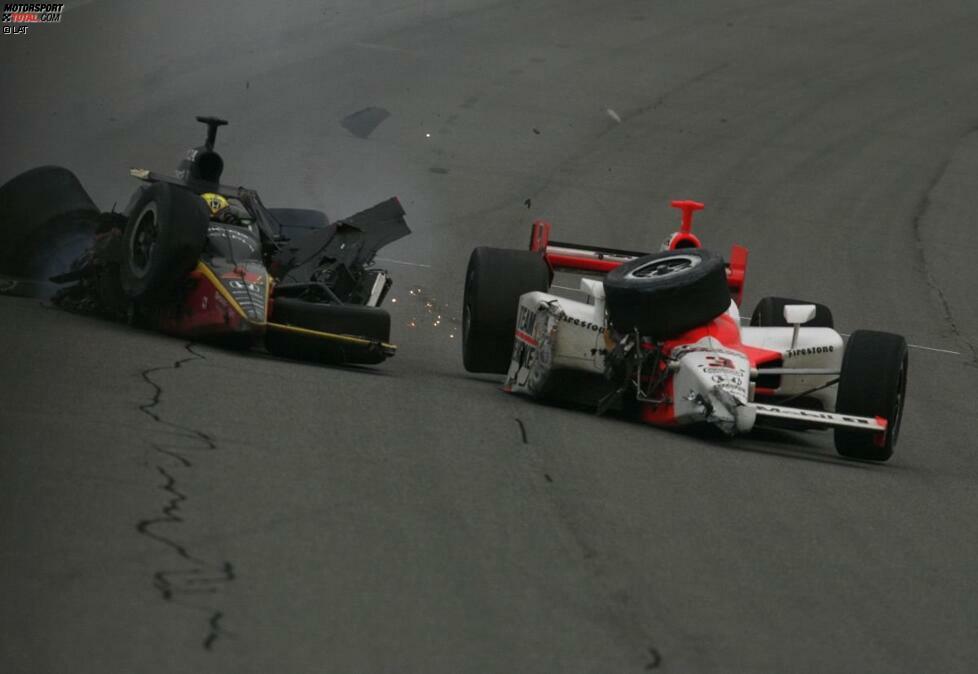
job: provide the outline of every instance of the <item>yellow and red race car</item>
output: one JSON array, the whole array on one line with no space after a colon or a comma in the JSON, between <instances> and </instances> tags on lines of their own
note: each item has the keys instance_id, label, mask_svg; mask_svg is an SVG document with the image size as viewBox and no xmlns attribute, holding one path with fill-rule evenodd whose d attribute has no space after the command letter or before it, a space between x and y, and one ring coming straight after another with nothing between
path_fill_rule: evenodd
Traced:
<instances>
[{"instance_id":1,"label":"yellow and red race car","mask_svg":"<svg viewBox=\"0 0 978 674\"><path fill-rule=\"evenodd\" d=\"M100 212L73 173L62 167L44 166L24 172L0 187L0 290L16 293L52 282L61 286L54 297L60 305L125 319L178 336L249 345L263 343L273 354L328 362L377 363L394 354L396 347L390 343L390 316L380 306L393 281L387 271L372 266L378 249L410 233L399 201L395 197L332 224L321 210L266 208L255 190L220 184L224 161L214 149L217 129L228 122L211 117L197 117L208 129L205 144L189 151L173 177L135 168L129 174L145 183L137 189L123 212Z\"/></svg>"}]
</instances>

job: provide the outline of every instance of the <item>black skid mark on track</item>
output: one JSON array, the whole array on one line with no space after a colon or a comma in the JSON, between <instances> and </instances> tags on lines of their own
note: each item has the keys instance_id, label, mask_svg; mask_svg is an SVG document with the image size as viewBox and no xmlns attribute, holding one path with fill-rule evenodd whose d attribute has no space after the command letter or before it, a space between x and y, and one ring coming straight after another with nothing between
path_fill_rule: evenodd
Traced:
<instances>
[{"instance_id":1,"label":"black skid mark on track","mask_svg":"<svg viewBox=\"0 0 978 674\"><path fill-rule=\"evenodd\" d=\"M625 643L627 649L644 653L643 658L648 658L643 668L646 672L662 667L663 657L656 647L647 645L651 636L641 617L631 605L629 592L614 580L608 566L610 562L602 559L602 554L586 536L576 516L559 492L550 488L555 482L554 477L545 469L546 453L545 448L529 443L525 422L514 414L513 418L520 431L522 443L527 446L525 455L530 472L536 475L542 474L547 486L544 500L564 534L580 556L575 562L583 564L590 579L595 600L601 607L601 612L607 627ZM580 586L577 591L585 592Z\"/></svg>"},{"instance_id":2,"label":"black skid mark on track","mask_svg":"<svg viewBox=\"0 0 978 674\"><path fill-rule=\"evenodd\" d=\"M656 648L652 647L647 650L651 658L650 662L645 666L645 670L649 671L654 670L659 668L662 662L662 658L661 655Z\"/></svg>"},{"instance_id":3,"label":"black skid mark on track","mask_svg":"<svg viewBox=\"0 0 978 674\"><path fill-rule=\"evenodd\" d=\"M143 380L153 388L153 395L149 402L139 405L138 409L156 422L175 431L173 440L149 443L155 451L175 461L176 467L159 463L155 467L162 480L159 488L168 497L157 515L140 520L136 525L137 532L168 548L183 564L178 568L165 568L153 572L153 585L164 600L206 614L207 633L202 640L203 649L211 651L218 639L232 635L221 625L225 613L211 603L223 586L235 579L234 567L230 561L211 561L193 551L176 537L160 533L159 528L178 526L185 522L181 508L190 498L179 489L176 471L192 468L194 464L189 456L195 452L217 450L217 441L205 432L166 420L157 412L164 393L163 387L152 377L157 372L180 369L184 364L196 360L205 360L204 356L194 350L191 342L184 346L190 355L167 366L146 369L140 373Z\"/></svg>"},{"instance_id":4,"label":"black skid mark on track","mask_svg":"<svg viewBox=\"0 0 978 674\"><path fill-rule=\"evenodd\" d=\"M921 270L929 287L934 291L940 303L943 316L953 335L960 341L964 343L970 352L971 360L966 364L971 367L978 367L978 349L962 331L957 323L946 295L932 272L927 258L923 236L921 232L924 217L928 211L931 203L931 194L942 181L954 157L953 151L940 166L926 187L914 211L912 218L912 229ZM978 124L963 134L960 140L962 141L970 135L978 132Z\"/></svg>"},{"instance_id":5,"label":"black skid mark on track","mask_svg":"<svg viewBox=\"0 0 978 674\"><path fill-rule=\"evenodd\" d=\"M528 438L526 428L524 422L519 418L515 416L515 420L520 430L521 438L523 444L528 444Z\"/></svg>"}]
</instances>

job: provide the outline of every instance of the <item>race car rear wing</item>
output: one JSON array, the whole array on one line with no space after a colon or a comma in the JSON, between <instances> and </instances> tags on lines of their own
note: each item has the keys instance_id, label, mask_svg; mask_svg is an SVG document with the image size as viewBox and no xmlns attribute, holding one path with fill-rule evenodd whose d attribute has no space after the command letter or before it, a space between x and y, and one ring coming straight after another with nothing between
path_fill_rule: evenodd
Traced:
<instances>
[{"instance_id":1,"label":"race car rear wing","mask_svg":"<svg viewBox=\"0 0 978 674\"><path fill-rule=\"evenodd\" d=\"M567 271L576 273L604 275L626 262L650 254L641 252L555 241L550 240L551 224L544 220L537 220L532 224L529 250L542 254L552 272ZM739 245L734 245L726 266L727 282L731 295L735 302L740 306L742 300L748 256L748 249ZM670 244L672 250L677 243L681 247L699 247L699 241L688 232L680 231L671 237Z\"/></svg>"}]
</instances>

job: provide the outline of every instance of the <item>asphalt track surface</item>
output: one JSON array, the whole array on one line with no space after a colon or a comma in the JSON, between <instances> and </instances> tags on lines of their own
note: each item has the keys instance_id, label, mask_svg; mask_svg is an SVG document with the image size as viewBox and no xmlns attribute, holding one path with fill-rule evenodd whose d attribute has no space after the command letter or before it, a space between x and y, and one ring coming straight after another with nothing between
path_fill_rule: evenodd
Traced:
<instances>
[{"instance_id":1,"label":"asphalt track surface","mask_svg":"<svg viewBox=\"0 0 978 674\"><path fill-rule=\"evenodd\" d=\"M413 1L143 3L104 0L69 6L61 25L32 27L28 37L0 36L0 182L33 165L56 162L74 170L103 209L129 198L131 165L167 170L203 136L193 114L229 117L217 143L226 160L225 180L259 188L268 204L319 207L338 217L397 193L416 233L382 252L394 274L396 359L376 368L327 368L197 345L54 309L35 300L0 297L0 672L966 672L978 662L977 305L975 177L978 173L978 5L964 1ZM463 373L457 328L464 264L473 245L524 246L532 218L547 217L560 239L653 250L678 221L670 198L704 200L696 229L712 248L750 247L746 309L767 293L826 302L844 333L863 326L902 333L913 343L945 351L913 350L904 430L895 457L883 466L839 460L826 433L773 432L729 441L669 432L512 398L493 379ZM376 128L352 113L373 107L390 113Z\"/></svg>"}]
</instances>

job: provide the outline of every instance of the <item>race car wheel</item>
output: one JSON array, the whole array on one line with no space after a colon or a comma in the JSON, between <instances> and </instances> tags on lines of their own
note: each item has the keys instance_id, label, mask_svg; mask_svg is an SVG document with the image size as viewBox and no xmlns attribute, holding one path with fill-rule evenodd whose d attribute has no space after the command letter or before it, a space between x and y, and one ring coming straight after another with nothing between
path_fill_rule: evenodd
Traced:
<instances>
[{"instance_id":1,"label":"race car wheel","mask_svg":"<svg viewBox=\"0 0 978 674\"><path fill-rule=\"evenodd\" d=\"M638 258L622 265L608 273L604 280L604 284L609 322L617 332L626 333L637 329L642 336L658 340L669 339L710 321L728 309L731 301L723 260L717 255L704 249L691 249L664 252Z\"/></svg>"},{"instance_id":2,"label":"race car wheel","mask_svg":"<svg viewBox=\"0 0 978 674\"><path fill-rule=\"evenodd\" d=\"M835 429L835 444L838 454L850 458L885 462L891 455L898 439L907 384L908 352L906 340L900 335L857 329L850 337L845 347L836 403L836 413L885 418L888 424L885 436L881 440L877 434L841 428Z\"/></svg>"},{"instance_id":3,"label":"race car wheel","mask_svg":"<svg viewBox=\"0 0 978 674\"><path fill-rule=\"evenodd\" d=\"M548 290L550 283L550 271L541 254L529 251L480 247L473 250L467 267L463 306L463 362L467 371L474 372L505 374L508 370L512 354L519 300L520 296L528 292Z\"/></svg>"},{"instance_id":4,"label":"race car wheel","mask_svg":"<svg viewBox=\"0 0 978 674\"><path fill-rule=\"evenodd\" d=\"M43 166L22 173L0 187L0 272L23 277L42 279L68 271L72 262L83 254L91 244L99 211L74 174L65 168L54 166Z\"/></svg>"},{"instance_id":5,"label":"race car wheel","mask_svg":"<svg viewBox=\"0 0 978 674\"><path fill-rule=\"evenodd\" d=\"M133 207L122 236L122 258L120 266L120 280L125 294L133 301L155 302L164 299L173 289L196 265L205 246L209 221L209 212L203 199L191 191L166 183L155 183L141 192Z\"/></svg>"},{"instance_id":6,"label":"race car wheel","mask_svg":"<svg viewBox=\"0 0 978 674\"><path fill-rule=\"evenodd\" d=\"M317 303L291 298L279 298L274 300L269 323L289 326L333 334L360 337L377 342L390 342L390 316L385 310L373 307ZM266 349L272 354L289 358L335 364L375 364L383 361L387 356L379 349L372 346L345 343L320 336L292 332L269 326L265 338Z\"/></svg>"},{"instance_id":7,"label":"race car wheel","mask_svg":"<svg viewBox=\"0 0 978 674\"><path fill-rule=\"evenodd\" d=\"M775 297L765 297L758 302L750 321L750 326L767 327L790 327L783 315L784 307L788 305L809 304L816 306L815 317L804 326L809 327L821 327L834 328L832 313L827 306L813 302Z\"/></svg>"}]
</instances>

